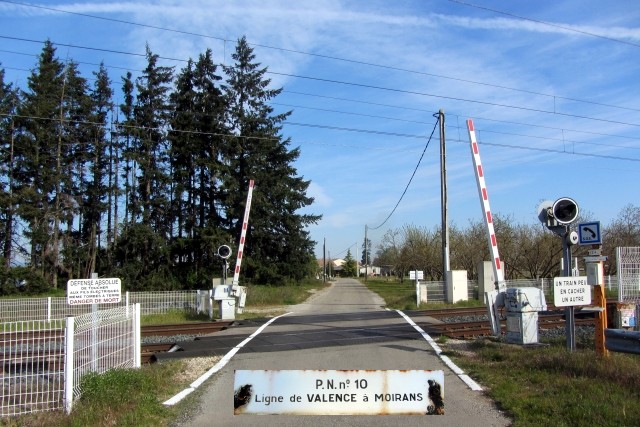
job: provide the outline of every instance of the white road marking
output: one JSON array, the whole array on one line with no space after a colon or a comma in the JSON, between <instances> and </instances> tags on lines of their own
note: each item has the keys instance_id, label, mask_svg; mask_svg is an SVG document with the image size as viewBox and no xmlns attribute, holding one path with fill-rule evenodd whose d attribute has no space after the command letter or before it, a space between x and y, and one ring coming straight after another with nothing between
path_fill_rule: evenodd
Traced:
<instances>
[{"instance_id":1,"label":"white road marking","mask_svg":"<svg viewBox=\"0 0 640 427\"><path fill-rule=\"evenodd\" d=\"M468 385L471 390L476 391L482 391L482 387L467 375L447 356L442 354L442 350L432 338L419 326L410 318L400 310L396 310L408 323L415 328L431 346L444 363L464 382Z\"/></svg>"},{"instance_id":2,"label":"white road marking","mask_svg":"<svg viewBox=\"0 0 640 427\"><path fill-rule=\"evenodd\" d=\"M285 314L272 318L247 338L232 349L214 366L196 380L190 384L190 386L166 401L162 403L167 406L172 406L179 402L192 392L215 373L222 369L240 349L260 333L273 322L281 317L292 313L285 313Z\"/></svg>"}]
</instances>

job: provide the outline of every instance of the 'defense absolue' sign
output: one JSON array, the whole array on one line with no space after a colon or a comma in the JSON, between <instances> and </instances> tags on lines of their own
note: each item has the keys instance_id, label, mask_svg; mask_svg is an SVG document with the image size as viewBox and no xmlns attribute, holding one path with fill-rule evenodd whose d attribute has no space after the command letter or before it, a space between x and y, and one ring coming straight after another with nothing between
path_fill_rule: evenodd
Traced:
<instances>
[{"instance_id":1,"label":"'defense absolue' sign","mask_svg":"<svg viewBox=\"0 0 640 427\"><path fill-rule=\"evenodd\" d=\"M81 279L69 280L67 283L67 303L71 305L94 304L119 303L121 299L121 280L118 278L97 278L95 279Z\"/></svg>"}]
</instances>

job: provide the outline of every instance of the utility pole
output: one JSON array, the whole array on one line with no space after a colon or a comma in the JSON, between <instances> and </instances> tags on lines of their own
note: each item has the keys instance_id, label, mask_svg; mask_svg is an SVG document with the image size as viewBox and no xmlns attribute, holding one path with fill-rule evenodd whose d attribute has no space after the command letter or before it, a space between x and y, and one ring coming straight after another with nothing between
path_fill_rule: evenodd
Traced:
<instances>
[{"instance_id":1,"label":"utility pole","mask_svg":"<svg viewBox=\"0 0 640 427\"><path fill-rule=\"evenodd\" d=\"M359 278L359 269L360 271L359 265L357 243L356 241L355 247L356 257L355 255L356 265L356 277Z\"/></svg>"},{"instance_id":2,"label":"utility pole","mask_svg":"<svg viewBox=\"0 0 640 427\"><path fill-rule=\"evenodd\" d=\"M445 132L445 121L444 110L440 109L438 115L440 139L440 158L441 180L441 213L442 253L444 290L445 300L447 300L447 273L450 269L449 248L448 206L447 196L446 161Z\"/></svg>"},{"instance_id":3,"label":"utility pole","mask_svg":"<svg viewBox=\"0 0 640 427\"><path fill-rule=\"evenodd\" d=\"M367 241L368 241L367 237L368 229L368 225L365 225L365 232L364 249L365 269L365 282L367 281L368 277L368 260Z\"/></svg>"},{"instance_id":4,"label":"utility pole","mask_svg":"<svg viewBox=\"0 0 640 427\"><path fill-rule=\"evenodd\" d=\"M326 259L326 238L324 238L323 243L323 273L322 271L323 277L323 283L326 283L326 277L327 273L326 268L327 268Z\"/></svg>"}]
</instances>

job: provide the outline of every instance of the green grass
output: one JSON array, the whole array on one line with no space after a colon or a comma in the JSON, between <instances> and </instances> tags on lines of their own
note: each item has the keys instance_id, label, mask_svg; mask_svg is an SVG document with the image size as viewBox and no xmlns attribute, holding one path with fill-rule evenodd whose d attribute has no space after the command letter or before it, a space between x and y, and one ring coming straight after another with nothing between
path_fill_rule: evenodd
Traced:
<instances>
[{"instance_id":1,"label":"green grass","mask_svg":"<svg viewBox=\"0 0 640 427\"><path fill-rule=\"evenodd\" d=\"M611 353L609 358L598 358L593 350L593 342L578 342L578 352L567 352L564 337L538 346L521 346L501 343L492 338L470 342L471 353L451 351L444 352L473 378L479 382L502 409L513 417L515 427L552 426L636 426L640 417L640 356ZM114 370L102 375L88 375L82 382L83 397L75 403L73 412L69 416L59 411L39 413L13 418L0 418L0 426L46 426L56 427L97 426L165 426L174 425L183 412L190 412L184 406L193 406L195 397L186 399L175 407L166 407L161 403L191 383L181 375L186 367L184 360L147 366L137 370ZM283 287L250 287L251 303L247 309L294 304L304 301L310 290L322 288L322 282L313 282L290 289ZM387 300L387 306L402 309L415 309L415 286L410 281L404 284L378 279L368 279L367 286ZM144 316L144 323L175 323L201 320L177 311L155 317ZM419 308L435 308L449 305L442 303L426 303ZM437 341L445 347L450 340L440 337ZM477 301L466 304L481 304Z\"/></svg>"},{"instance_id":2,"label":"green grass","mask_svg":"<svg viewBox=\"0 0 640 427\"><path fill-rule=\"evenodd\" d=\"M598 357L595 353L593 340L578 343L578 352L567 352L565 338L550 340L539 346L523 346L501 343L493 339L481 339L471 343L472 356L467 352L444 352L474 379L480 382L499 406L513 417L515 427L564 426L638 426L640 418L640 356L610 352L609 358ZM388 307L408 310L417 308L415 302L415 284L405 281L404 285L397 281L382 279L368 279L365 283L369 289L379 294L386 302ZM432 309L445 307L482 305L481 301L471 300L453 305L440 302L421 303L419 309ZM445 336L436 340L446 347L448 340Z\"/></svg>"},{"instance_id":3,"label":"green grass","mask_svg":"<svg viewBox=\"0 0 640 427\"><path fill-rule=\"evenodd\" d=\"M35 413L14 418L0 418L0 426L17 426L84 427L88 426L97 427L107 426L136 427L168 426L178 415L179 407L165 407L162 402L186 387L190 381L179 378L186 364L182 361L176 361L160 364L146 365L139 369L114 369L99 375L91 373L86 375L81 382L82 395L74 404L71 414L67 415L61 411Z\"/></svg>"},{"instance_id":4,"label":"green grass","mask_svg":"<svg viewBox=\"0 0 640 427\"><path fill-rule=\"evenodd\" d=\"M208 314L203 313L197 314L175 309L177 310L170 310L164 313L152 314L141 316L141 326L185 323L192 322L205 322L210 320Z\"/></svg>"},{"instance_id":5,"label":"green grass","mask_svg":"<svg viewBox=\"0 0 640 427\"><path fill-rule=\"evenodd\" d=\"M593 348L583 347L574 352L568 352L563 344L557 341L546 346L519 346L487 340L479 340L472 343L474 357L464 356L454 352L448 354L462 369L488 389L489 395L499 402L500 406L514 417L514 426L523 427L547 425L562 426L596 425L601 426L636 426L640 417L640 365L638 356L612 353L607 358L597 357Z\"/></svg>"},{"instance_id":6,"label":"green grass","mask_svg":"<svg viewBox=\"0 0 640 427\"><path fill-rule=\"evenodd\" d=\"M402 310L429 309L436 309L446 307L461 307L482 306L484 302L477 300L460 301L454 304L449 304L442 302L433 302L421 303L419 307L416 304L416 290L415 283L409 280L402 282L394 278L369 278L366 281L360 278L360 282L364 284L372 291L376 293L385 300L387 307Z\"/></svg>"},{"instance_id":7,"label":"green grass","mask_svg":"<svg viewBox=\"0 0 640 427\"><path fill-rule=\"evenodd\" d=\"M247 287L247 298L248 310L252 307L262 307L298 304L304 302L310 296L313 291L319 290L330 285L330 283L324 283L319 280L308 280L297 285L279 286L257 285Z\"/></svg>"}]
</instances>

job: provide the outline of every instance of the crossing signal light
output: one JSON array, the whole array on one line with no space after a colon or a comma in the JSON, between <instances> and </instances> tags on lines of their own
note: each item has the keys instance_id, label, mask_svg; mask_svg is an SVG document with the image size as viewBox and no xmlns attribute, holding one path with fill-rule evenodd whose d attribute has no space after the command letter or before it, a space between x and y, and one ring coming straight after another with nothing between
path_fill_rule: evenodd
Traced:
<instances>
[{"instance_id":1,"label":"crossing signal light","mask_svg":"<svg viewBox=\"0 0 640 427\"><path fill-rule=\"evenodd\" d=\"M226 245L223 245L218 248L217 254L220 258L225 259L229 258L231 256L232 252L230 247Z\"/></svg>"},{"instance_id":2,"label":"crossing signal light","mask_svg":"<svg viewBox=\"0 0 640 427\"><path fill-rule=\"evenodd\" d=\"M560 224L569 224L575 221L578 217L579 209L577 203L571 198L564 197L555 201L551 209L551 214L556 221Z\"/></svg>"}]
</instances>

